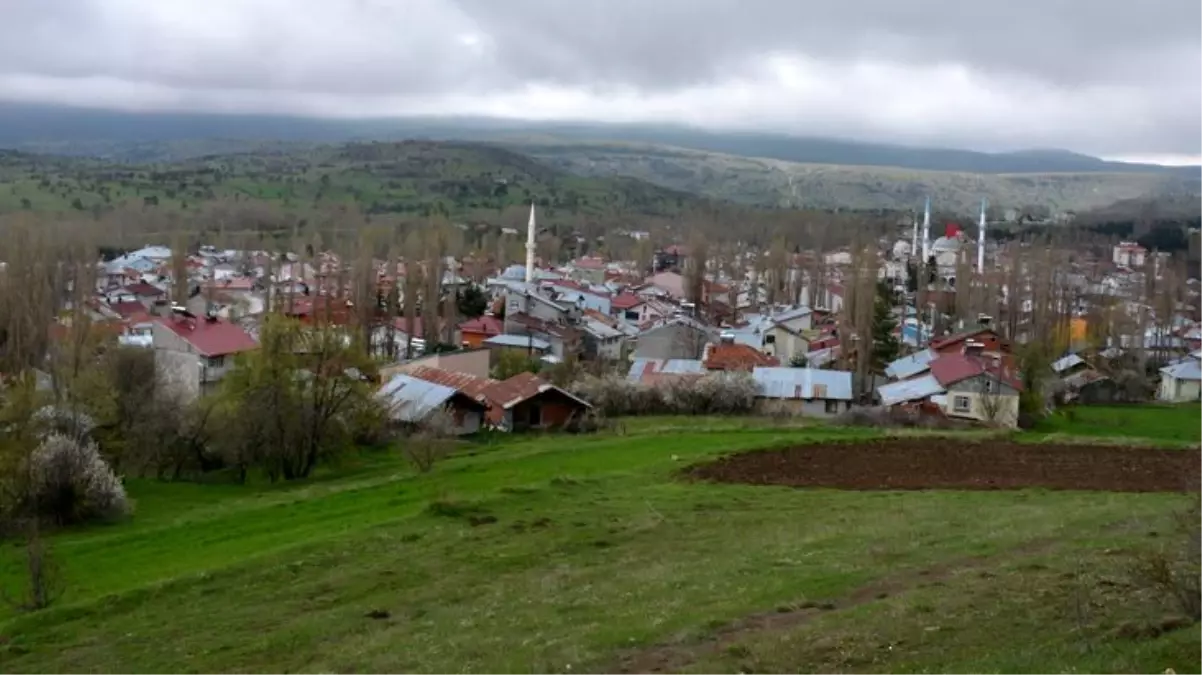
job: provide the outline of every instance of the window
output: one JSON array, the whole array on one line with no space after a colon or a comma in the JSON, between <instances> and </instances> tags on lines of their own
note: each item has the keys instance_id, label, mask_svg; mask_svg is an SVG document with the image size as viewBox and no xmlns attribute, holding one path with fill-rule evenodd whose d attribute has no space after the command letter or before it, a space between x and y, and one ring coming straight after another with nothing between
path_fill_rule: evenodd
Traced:
<instances>
[{"instance_id":1,"label":"window","mask_svg":"<svg viewBox=\"0 0 1202 675\"><path fill-rule=\"evenodd\" d=\"M953 411L957 413L970 413L972 408L971 399L967 396L955 396L953 399Z\"/></svg>"},{"instance_id":2,"label":"window","mask_svg":"<svg viewBox=\"0 0 1202 675\"><path fill-rule=\"evenodd\" d=\"M985 393L991 393L995 392L995 388L996 386L994 381L990 379L985 379L983 387Z\"/></svg>"},{"instance_id":3,"label":"window","mask_svg":"<svg viewBox=\"0 0 1202 675\"><path fill-rule=\"evenodd\" d=\"M775 341L776 336L774 334L770 334L766 336L765 337L765 344L775 344L776 339Z\"/></svg>"},{"instance_id":4,"label":"window","mask_svg":"<svg viewBox=\"0 0 1202 675\"><path fill-rule=\"evenodd\" d=\"M223 367L225 363L225 359L224 355L215 356L207 358L206 363L207 368L219 368Z\"/></svg>"},{"instance_id":5,"label":"window","mask_svg":"<svg viewBox=\"0 0 1202 675\"><path fill-rule=\"evenodd\" d=\"M624 318L627 320L632 320L636 321L639 320L639 314L638 310L626 310L624 313Z\"/></svg>"},{"instance_id":6,"label":"window","mask_svg":"<svg viewBox=\"0 0 1202 675\"><path fill-rule=\"evenodd\" d=\"M535 404L528 406L528 425L531 427L537 427L541 425L541 406Z\"/></svg>"},{"instance_id":7,"label":"window","mask_svg":"<svg viewBox=\"0 0 1202 675\"><path fill-rule=\"evenodd\" d=\"M826 400L825 403L825 412L829 414L834 414L838 413L838 400Z\"/></svg>"}]
</instances>

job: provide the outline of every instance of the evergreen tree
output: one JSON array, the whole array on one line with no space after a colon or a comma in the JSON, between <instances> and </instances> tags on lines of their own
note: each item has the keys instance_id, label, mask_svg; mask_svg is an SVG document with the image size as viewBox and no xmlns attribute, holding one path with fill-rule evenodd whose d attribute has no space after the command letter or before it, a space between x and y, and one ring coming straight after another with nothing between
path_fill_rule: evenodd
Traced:
<instances>
[{"instance_id":1,"label":"evergreen tree","mask_svg":"<svg viewBox=\"0 0 1202 675\"><path fill-rule=\"evenodd\" d=\"M875 372L882 372L885 366L897 358L900 352L900 344L894 332L898 324L892 314L894 293L884 281L877 283L873 311L873 325L872 367Z\"/></svg>"}]
</instances>

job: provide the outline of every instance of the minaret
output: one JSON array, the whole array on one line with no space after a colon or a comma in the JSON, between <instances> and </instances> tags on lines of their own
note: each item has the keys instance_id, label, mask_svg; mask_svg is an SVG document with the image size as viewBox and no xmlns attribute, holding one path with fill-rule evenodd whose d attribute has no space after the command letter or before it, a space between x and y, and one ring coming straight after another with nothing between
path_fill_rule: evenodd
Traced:
<instances>
[{"instance_id":1,"label":"minaret","mask_svg":"<svg viewBox=\"0 0 1202 675\"><path fill-rule=\"evenodd\" d=\"M916 257L917 253L918 235L918 221L917 214L912 214L912 234L910 254L911 258Z\"/></svg>"},{"instance_id":2,"label":"minaret","mask_svg":"<svg viewBox=\"0 0 1202 675\"><path fill-rule=\"evenodd\" d=\"M534 264L536 245L535 243L536 231L535 206L533 200L531 206L528 227L526 247L526 262L525 281L531 284L534 280Z\"/></svg>"},{"instance_id":3,"label":"minaret","mask_svg":"<svg viewBox=\"0 0 1202 675\"><path fill-rule=\"evenodd\" d=\"M986 242L986 212L987 200L983 198L981 202L981 208L979 220L978 245L977 252L977 271L978 275L983 275L984 265L984 254Z\"/></svg>"},{"instance_id":4,"label":"minaret","mask_svg":"<svg viewBox=\"0 0 1202 675\"><path fill-rule=\"evenodd\" d=\"M929 248L930 244L929 240L930 220L930 199L928 195L926 199L923 222L922 241L922 255L921 264L925 265L929 259Z\"/></svg>"}]
</instances>

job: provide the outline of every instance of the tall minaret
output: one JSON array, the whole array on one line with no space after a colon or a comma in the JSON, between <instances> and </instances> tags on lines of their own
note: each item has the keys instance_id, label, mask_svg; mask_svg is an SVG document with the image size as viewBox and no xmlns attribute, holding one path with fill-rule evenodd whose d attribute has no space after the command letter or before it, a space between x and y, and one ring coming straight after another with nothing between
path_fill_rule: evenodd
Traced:
<instances>
[{"instance_id":1,"label":"tall minaret","mask_svg":"<svg viewBox=\"0 0 1202 675\"><path fill-rule=\"evenodd\" d=\"M986 213L987 201L984 197L981 202L981 207L979 221L978 243L977 254L977 271L978 275L983 275L984 265L984 254L986 242Z\"/></svg>"},{"instance_id":2,"label":"tall minaret","mask_svg":"<svg viewBox=\"0 0 1202 675\"><path fill-rule=\"evenodd\" d=\"M910 254L911 258L916 257L917 253L918 235L918 221L917 214L912 214L912 234Z\"/></svg>"},{"instance_id":3,"label":"tall minaret","mask_svg":"<svg viewBox=\"0 0 1202 675\"><path fill-rule=\"evenodd\" d=\"M526 247L526 259L525 282L530 283L534 282L534 265L536 245L535 242L536 230L535 206L533 200L531 206L528 227Z\"/></svg>"},{"instance_id":4,"label":"tall minaret","mask_svg":"<svg viewBox=\"0 0 1202 675\"><path fill-rule=\"evenodd\" d=\"M923 222L922 241L922 255L921 264L926 264L929 259L929 251L930 243L929 239L930 223L930 199L928 195L926 199Z\"/></svg>"}]
</instances>

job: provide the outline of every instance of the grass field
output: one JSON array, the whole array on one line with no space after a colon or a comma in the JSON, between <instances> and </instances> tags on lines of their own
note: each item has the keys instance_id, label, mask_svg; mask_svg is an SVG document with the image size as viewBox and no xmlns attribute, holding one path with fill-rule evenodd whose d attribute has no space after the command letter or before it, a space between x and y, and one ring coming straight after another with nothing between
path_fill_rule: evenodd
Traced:
<instances>
[{"instance_id":1,"label":"grass field","mask_svg":"<svg viewBox=\"0 0 1202 675\"><path fill-rule=\"evenodd\" d=\"M674 475L687 464L730 451L871 436L868 430L776 425L748 420L632 420L620 431L589 437L535 436L473 446L421 476L390 453L365 454L302 484L231 486L128 481L138 512L128 523L56 534L52 541L65 595L50 609L23 615L5 614L0 625L0 670L7 672L313 671L570 672L661 669L691 671L962 671L1197 672L1200 640L1196 626L1141 639L1115 637L1116 627L1160 620L1169 608L1126 582L1131 555L1171 543L1170 515L1191 501L1183 495L1039 491L858 492L688 483ZM1139 428L1151 438L1175 442L1199 428L1195 418ZM6 587L17 583L21 548L9 544L0 555ZM1083 425L1079 417L1055 431L1068 434Z\"/></svg>"}]
</instances>

